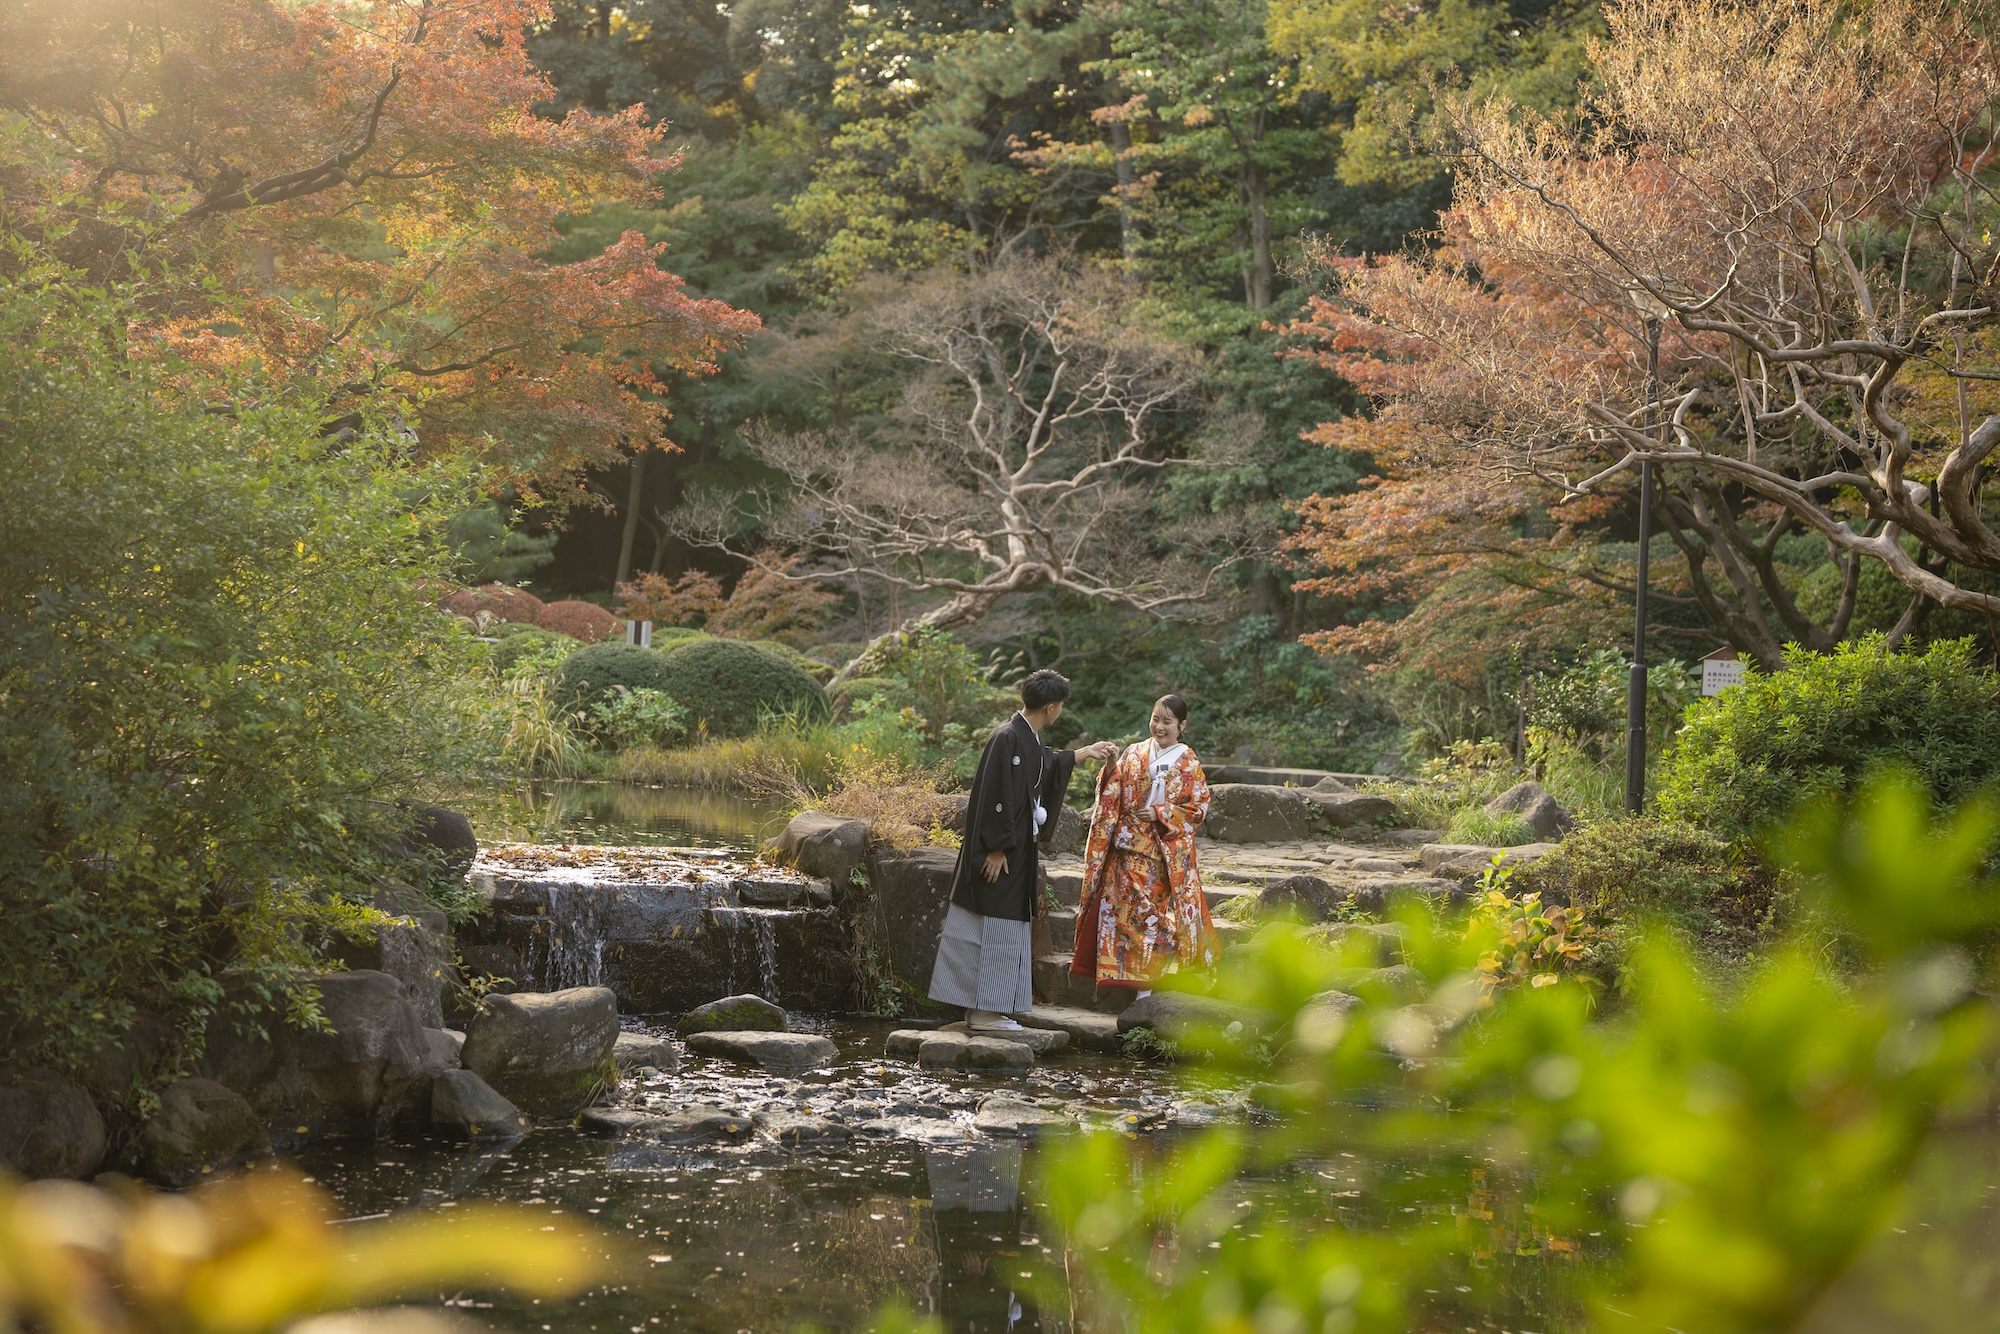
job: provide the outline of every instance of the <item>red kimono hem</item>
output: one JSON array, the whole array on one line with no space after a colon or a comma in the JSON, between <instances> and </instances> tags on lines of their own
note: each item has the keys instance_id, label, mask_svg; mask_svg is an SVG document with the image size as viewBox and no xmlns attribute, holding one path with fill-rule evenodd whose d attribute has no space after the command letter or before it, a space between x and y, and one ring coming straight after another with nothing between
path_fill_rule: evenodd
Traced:
<instances>
[{"instance_id":1,"label":"red kimono hem","mask_svg":"<svg viewBox=\"0 0 2000 1334\"><path fill-rule=\"evenodd\" d=\"M1133 979L1103 979L1096 976L1098 920L1102 901L1102 894L1094 894L1078 921L1076 931L1076 942L1069 971L1072 976L1092 978L1099 989L1148 989L1154 985L1152 981Z\"/></svg>"}]
</instances>

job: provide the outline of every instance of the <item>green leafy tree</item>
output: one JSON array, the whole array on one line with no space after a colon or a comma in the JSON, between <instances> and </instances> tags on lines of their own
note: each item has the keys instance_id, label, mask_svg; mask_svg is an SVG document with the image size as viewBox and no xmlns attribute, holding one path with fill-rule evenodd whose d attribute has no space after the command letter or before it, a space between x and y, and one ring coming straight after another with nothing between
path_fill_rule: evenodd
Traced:
<instances>
[{"instance_id":1,"label":"green leafy tree","mask_svg":"<svg viewBox=\"0 0 2000 1334\"><path fill-rule=\"evenodd\" d=\"M463 478L409 461L391 436L365 434L332 451L319 436L321 403L293 400L219 416L158 392L174 365L137 365L111 353L134 311L36 272L0 297L0 509L11 537L0 552L0 826L0 901L10 925L0 952L0 1021L44 1059L73 1066L122 1030L139 1007L165 1012L195 1034L218 1003L225 969L278 989L310 963L299 923L354 924L341 899L372 890L371 833L382 832L381 799L419 791L474 741L456 699L465 637L418 586L442 574L451 555L441 529L468 489Z\"/></svg>"}]
</instances>

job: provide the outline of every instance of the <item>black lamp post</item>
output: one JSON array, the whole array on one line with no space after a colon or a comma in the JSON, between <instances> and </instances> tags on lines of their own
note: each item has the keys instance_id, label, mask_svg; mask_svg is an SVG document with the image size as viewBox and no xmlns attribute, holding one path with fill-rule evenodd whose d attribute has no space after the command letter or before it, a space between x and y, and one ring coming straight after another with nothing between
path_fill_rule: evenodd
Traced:
<instances>
[{"instance_id":1,"label":"black lamp post","mask_svg":"<svg viewBox=\"0 0 2000 1334\"><path fill-rule=\"evenodd\" d=\"M1635 598L1634 654L1629 673L1626 748L1626 807L1631 814L1638 815L1643 808L1647 736L1646 713L1646 628L1653 471L1651 459L1642 460L1638 528L1638 549ZM1648 339L1646 432L1650 443L1658 413L1658 354L1662 324L1670 309L1641 282L1627 286L1630 297L1643 316Z\"/></svg>"}]
</instances>

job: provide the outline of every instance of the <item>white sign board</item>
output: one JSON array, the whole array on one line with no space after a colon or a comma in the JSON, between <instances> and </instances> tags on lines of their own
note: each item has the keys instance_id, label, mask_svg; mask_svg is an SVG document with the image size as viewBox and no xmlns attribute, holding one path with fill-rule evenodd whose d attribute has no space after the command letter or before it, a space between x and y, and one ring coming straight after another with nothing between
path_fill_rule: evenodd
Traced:
<instances>
[{"instance_id":1,"label":"white sign board","mask_svg":"<svg viewBox=\"0 0 2000 1334\"><path fill-rule=\"evenodd\" d=\"M625 623L627 635L626 643L651 648L653 624L650 620L636 621L627 619Z\"/></svg>"},{"instance_id":2,"label":"white sign board","mask_svg":"<svg viewBox=\"0 0 2000 1334\"><path fill-rule=\"evenodd\" d=\"M1702 693L1705 698L1717 695L1727 688L1741 683L1745 677L1745 663L1739 659L1733 658L1710 658L1702 660Z\"/></svg>"}]
</instances>

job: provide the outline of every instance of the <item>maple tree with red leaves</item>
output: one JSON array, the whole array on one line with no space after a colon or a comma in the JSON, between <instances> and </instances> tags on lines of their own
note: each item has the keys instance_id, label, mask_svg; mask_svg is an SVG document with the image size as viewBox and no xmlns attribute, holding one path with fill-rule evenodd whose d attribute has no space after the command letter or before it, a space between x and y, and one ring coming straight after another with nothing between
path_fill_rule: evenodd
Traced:
<instances>
[{"instance_id":1,"label":"maple tree with red leaves","mask_svg":"<svg viewBox=\"0 0 2000 1334\"><path fill-rule=\"evenodd\" d=\"M9 278L32 281L33 262L53 260L85 282L125 284L146 314L129 332L131 352L174 360L187 392L228 402L305 393L327 404L329 433L375 420L416 420L424 450L474 456L490 466L489 477L559 503L580 496L576 475L637 445L667 443L664 372L702 372L760 326L755 315L691 296L636 231L577 264L546 263L560 216L606 202L643 202L674 163L640 109L548 119L535 113L556 91L526 56L525 36L550 13L541 0L396 0L288 5L266 0L30 0L0 8L0 104L21 118L0 141Z\"/></svg>"},{"instance_id":2,"label":"maple tree with red leaves","mask_svg":"<svg viewBox=\"0 0 2000 1334\"><path fill-rule=\"evenodd\" d=\"M1342 441L1376 447L1390 478L1354 497L1310 502L1296 549L1325 568L1320 591L1418 606L1475 566L1511 585L1628 594L1630 574L1604 559L1605 520L1630 509L1639 462L1651 460L1658 480L1653 517L1681 557L1658 575L1738 650L1775 669L1787 641L1824 651L1849 633L1867 566L1876 564L1904 586L1905 610L1888 633L1897 641L1938 607L1990 616L2000 603L1984 586L2000 562L1977 482L2000 437L1994 354L2000 331L1993 126L2000 90L1989 48L1957 9L1920 0L1886 0L1859 19L1822 0L1789 0L1743 11L1706 0L1628 0L1609 9L1610 39L1593 47L1599 90L1574 121L1521 116L1502 104L1459 99L1441 117L1435 145L1457 153L1462 175L1433 253L1368 260L1325 256L1336 286L1296 329L1319 340L1313 354L1372 398L1376 420L1348 427ZM1324 641L1334 648L1391 653L1422 625L1339 628ZM1809 608L1794 559L1800 543L1817 544L1838 588ZM1660 334L1658 415L1648 399L1647 347Z\"/></svg>"}]
</instances>

